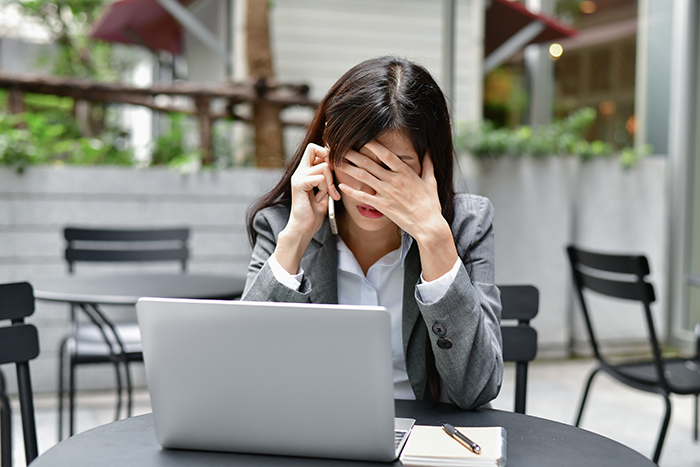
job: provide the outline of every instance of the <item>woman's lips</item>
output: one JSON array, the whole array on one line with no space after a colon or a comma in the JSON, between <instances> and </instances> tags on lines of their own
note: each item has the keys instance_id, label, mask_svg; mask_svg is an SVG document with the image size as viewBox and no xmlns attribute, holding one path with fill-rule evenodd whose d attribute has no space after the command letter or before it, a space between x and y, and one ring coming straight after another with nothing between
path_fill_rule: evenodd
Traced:
<instances>
[{"instance_id":1,"label":"woman's lips","mask_svg":"<svg viewBox=\"0 0 700 467\"><path fill-rule=\"evenodd\" d=\"M383 214L371 206L367 205L357 205L358 209L361 215L366 218L375 219L383 217Z\"/></svg>"}]
</instances>

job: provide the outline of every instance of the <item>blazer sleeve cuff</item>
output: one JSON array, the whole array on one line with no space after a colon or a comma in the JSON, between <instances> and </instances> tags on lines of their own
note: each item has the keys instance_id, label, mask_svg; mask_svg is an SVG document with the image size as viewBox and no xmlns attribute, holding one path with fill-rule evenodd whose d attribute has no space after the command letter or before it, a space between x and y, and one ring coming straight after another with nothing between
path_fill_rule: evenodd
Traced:
<instances>
[{"instance_id":1,"label":"blazer sleeve cuff","mask_svg":"<svg viewBox=\"0 0 700 467\"><path fill-rule=\"evenodd\" d=\"M242 297L242 301L260 301L285 302L306 303L310 302L310 282L303 277L298 290L291 289L277 280L271 268L269 261L267 261L259 272L250 287Z\"/></svg>"},{"instance_id":2,"label":"blazer sleeve cuff","mask_svg":"<svg viewBox=\"0 0 700 467\"><path fill-rule=\"evenodd\" d=\"M425 281L421 271L420 280L416 287L420 296L424 304L431 304L437 302L445 295L457 276L461 264L461 259L458 258L451 270L446 273L442 276L432 281Z\"/></svg>"},{"instance_id":3,"label":"blazer sleeve cuff","mask_svg":"<svg viewBox=\"0 0 700 467\"><path fill-rule=\"evenodd\" d=\"M274 255L273 255L268 259L268 263L277 281L281 283L294 291L298 291L301 285L303 276L303 271L300 267L298 274L291 274L279 264Z\"/></svg>"}]
</instances>

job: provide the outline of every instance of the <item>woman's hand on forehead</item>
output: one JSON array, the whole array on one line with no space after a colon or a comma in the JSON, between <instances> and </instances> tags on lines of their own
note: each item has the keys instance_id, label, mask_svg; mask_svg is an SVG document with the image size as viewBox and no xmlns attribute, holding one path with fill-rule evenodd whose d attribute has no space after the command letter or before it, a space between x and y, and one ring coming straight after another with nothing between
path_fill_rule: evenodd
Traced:
<instances>
[{"instance_id":1,"label":"woman's hand on forehead","mask_svg":"<svg viewBox=\"0 0 700 467\"><path fill-rule=\"evenodd\" d=\"M377 178L382 178L382 171L399 172L406 170L411 170L420 176L422 171L420 163L416 155L397 155L377 141L373 140L361 148L359 152L351 150L345 156L343 162L349 163L349 165L362 169Z\"/></svg>"},{"instance_id":2,"label":"woman's hand on forehead","mask_svg":"<svg viewBox=\"0 0 700 467\"><path fill-rule=\"evenodd\" d=\"M375 140L374 139L361 148L359 152L372 160L381 167L392 172L397 172L406 166L407 164L390 150Z\"/></svg>"},{"instance_id":3,"label":"woman's hand on forehead","mask_svg":"<svg viewBox=\"0 0 700 467\"><path fill-rule=\"evenodd\" d=\"M342 183L339 186L340 190L362 203L372 206L388 217L396 224L410 234L418 234L419 226L428 216L435 215L442 219L441 209L431 163L426 153L422 168L416 154L398 154L376 141L372 141L363 147L360 152L350 151L346 156L346 161L336 169L356 180L373 191L355 188Z\"/></svg>"}]
</instances>

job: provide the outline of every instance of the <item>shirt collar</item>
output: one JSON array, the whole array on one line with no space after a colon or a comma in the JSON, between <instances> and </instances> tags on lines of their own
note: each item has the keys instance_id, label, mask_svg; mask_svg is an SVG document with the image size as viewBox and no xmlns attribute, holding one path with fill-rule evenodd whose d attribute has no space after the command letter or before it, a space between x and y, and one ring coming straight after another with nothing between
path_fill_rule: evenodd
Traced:
<instances>
[{"instance_id":1,"label":"shirt collar","mask_svg":"<svg viewBox=\"0 0 700 467\"><path fill-rule=\"evenodd\" d=\"M339 236L337 239L337 248L339 253L338 258L338 268L347 271L354 272L359 266L352 252ZM389 253L388 255L394 255L394 261L401 261L401 267L404 267L406 257L414 241L412 237L401 229L401 244L400 248ZM398 251L398 259L395 255Z\"/></svg>"}]
</instances>

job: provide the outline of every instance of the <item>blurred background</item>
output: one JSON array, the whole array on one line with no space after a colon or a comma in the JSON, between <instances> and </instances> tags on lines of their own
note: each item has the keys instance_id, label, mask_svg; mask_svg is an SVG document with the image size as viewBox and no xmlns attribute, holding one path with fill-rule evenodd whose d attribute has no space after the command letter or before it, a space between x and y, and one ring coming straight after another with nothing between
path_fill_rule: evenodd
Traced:
<instances>
[{"instance_id":1,"label":"blurred background","mask_svg":"<svg viewBox=\"0 0 700 467\"><path fill-rule=\"evenodd\" d=\"M191 272L245 274L250 251L245 230L246 207L274 184L287 157L295 150L320 98L345 71L362 60L383 55L398 55L420 63L431 72L447 95L454 122L458 189L488 196L496 208L497 283L532 283L540 289L540 313L533 323L539 334L539 359L573 359L592 355L573 294L565 246L572 243L594 250L646 254L657 297L652 314L669 356L695 353L695 326L700 320L700 292L690 277L700 271L700 143L697 136L699 106L700 6L696 0L139 0L0 0L0 283L66 275L64 226L153 227L176 224L190 227ZM53 394L57 388L58 346L69 325L68 307L39 301L32 320L40 330L42 353L31 369L36 393ZM621 356L648 352L646 329L601 304L597 316L608 321L600 341ZM111 369L81 369L80 390L103 390L113 386ZM112 266L88 266L82 274L112 272ZM142 368L133 367L138 387L145 384ZM115 310L118 319L133 317L133 310ZM11 374L7 386L15 391Z\"/></svg>"}]
</instances>

